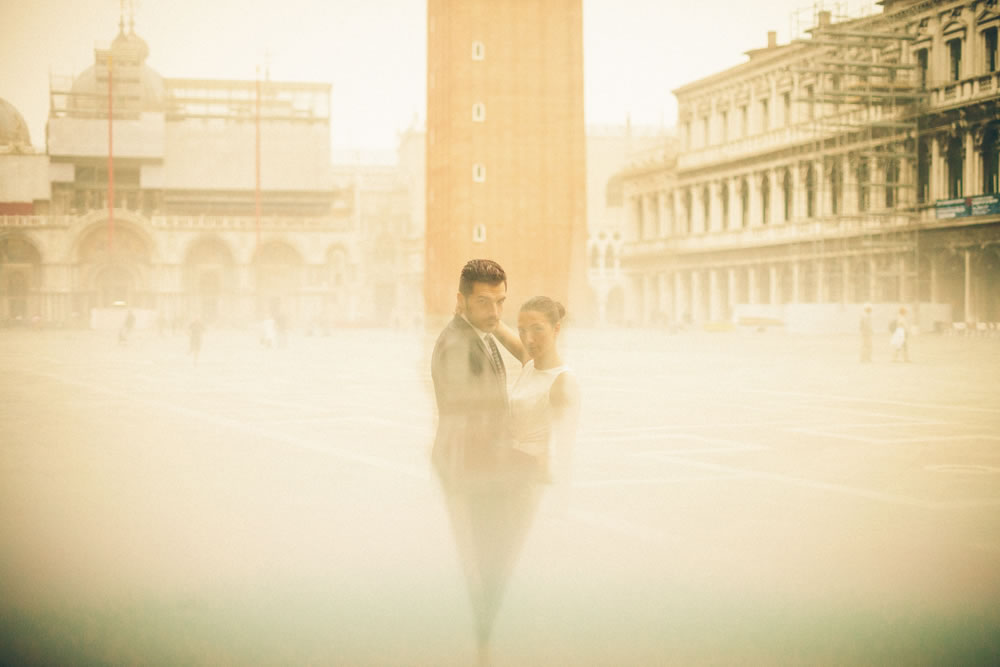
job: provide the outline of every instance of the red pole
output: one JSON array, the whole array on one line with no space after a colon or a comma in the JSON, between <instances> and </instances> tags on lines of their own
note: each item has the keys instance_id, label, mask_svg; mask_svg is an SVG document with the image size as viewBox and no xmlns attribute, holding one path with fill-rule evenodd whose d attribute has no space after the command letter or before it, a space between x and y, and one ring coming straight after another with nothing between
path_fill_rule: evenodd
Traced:
<instances>
[{"instance_id":1,"label":"red pole","mask_svg":"<svg viewBox=\"0 0 1000 667\"><path fill-rule=\"evenodd\" d=\"M114 223L113 219L114 193L113 152L113 135L112 131L113 123L112 67L113 62L111 53L109 51L108 58L108 161L107 165L108 181L107 203L108 207L108 241L109 251L113 251L114 241Z\"/></svg>"},{"instance_id":2,"label":"red pole","mask_svg":"<svg viewBox=\"0 0 1000 667\"><path fill-rule=\"evenodd\" d=\"M258 67L256 81L256 131L255 154L255 205L256 227L256 239L258 247L260 243L261 227L261 179L260 175L261 163L261 130L260 125L261 117L260 113L261 109L261 85L259 68Z\"/></svg>"}]
</instances>

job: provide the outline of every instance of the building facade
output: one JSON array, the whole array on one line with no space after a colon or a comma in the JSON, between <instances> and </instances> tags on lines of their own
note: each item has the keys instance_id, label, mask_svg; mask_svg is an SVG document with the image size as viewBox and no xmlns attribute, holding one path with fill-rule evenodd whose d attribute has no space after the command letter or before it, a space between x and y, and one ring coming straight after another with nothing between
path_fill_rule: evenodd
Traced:
<instances>
[{"instance_id":1,"label":"building facade","mask_svg":"<svg viewBox=\"0 0 1000 667\"><path fill-rule=\"evenodd\" d=\"M909 307L922 327L1000 321L1000 203L997 180L998 123L997 2L884 1L882 13L855 19L821 12L808 36L779 47L772 32L767 47L748 52L750 61L677 89L679 148L676 156L633 166L625 172L626 237L623 264L629 276L627 315L638 324L660 320L701 322L771 319L801 330L854 330L860 303L869 302L886 318L901 306Z\"/></svg>"},{"instance_id":2,"label":"building facade","mask_svg":"<svg viewBox=\"0 0 1000 667\"><path fill-rule=\"evenodd\" d=\"M393 188L358 166L334 168L330 156L329 84L163 78L146 64L148 46L124 24L110 48L96 50L94 64L73 78L53 78L45 152L31 148L26 135L17 131L16 111L0 109L0 199L0 320L35 318L54 323L86 323L93 311L123 305L145 311L160 321L175 322L200 318L219 325L239 325L279 314L294 326L372 322L393 308L375 297L383 287L364 267L385 248L378 240L387 225L398 224Z\"/></svg>"},{"instance_id":3,"label":"building facade","mask_svg":"<svg viewBox=\"0 0 1000 667\"><path fill-rule=\"evenodd\" d=\"M513 304L539 293L579 303L585 300L586 187L583 102L582 9L580 0L554 0L540 4L513 0L429 0L428 5L428 70L426 146L426 228L425 305L429 316L441 319L453 313L459 272L467 259L486 256L501 262L509 276L509 297Z\"/></svg>"},{"instance_id":4,"label":"building facade","mask_svg":"<svg viewBox=\"0 0 1000 667\"><path fill-rule=\"evenodd\" d=\"M587 252L587 277L591 292L590 308L583 313L586 322L600 326L625 324L625 297L627 289L627 276L622 268L621 259L625 239L624 174L622 170L631 162L635 162L634 168L640 170L648 163L659 165L667 154L673 154L676 150L674 136L663 128L635 127L629 122L621 126L594 126L587 129L587 225L588 229Z\"/></svg>"}]
</instances>

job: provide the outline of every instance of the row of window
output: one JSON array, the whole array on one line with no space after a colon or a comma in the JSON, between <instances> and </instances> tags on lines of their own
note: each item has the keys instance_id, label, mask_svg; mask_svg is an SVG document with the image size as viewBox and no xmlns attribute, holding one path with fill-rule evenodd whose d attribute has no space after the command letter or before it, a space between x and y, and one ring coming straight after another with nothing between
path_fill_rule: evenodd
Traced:
<instances>
[{"instance_id":1,"label":"row of window","mask_svg":"<svg viewBox=\"0 0 1000 667\"><path fill-rule=\"evenodd\" d=\"M486 111L485 104L478 102L473 104L472 111L472 118L473 122L485 122L486 116ZM485 59L485 45L480 41L473 41L472 46L472 60L481 61ZM480 163L473 164L473 181L477 183L483 183L486 179L486 166ZM484 225L477 225L473 231L473 241L479 243L485 242L486 238L486 231Z\"/></svg>"},{"instance_id":2,"label":"row of window","mask_svg":"<svg viewBox=\"0 0 1000 667\"><path fill-rule=\"evenodd\" d=\"M834 166L829 177L829 212L835 215L843 212L844 195L843 170L838 166ZM780 188L780 221L790 222L794 213L794 191L790 169L785 169L782 174ZM893 208L898 202L897 190L900 176L900 167L898 161L888 161L885 171L884 208ZM809 164L805 178L805 217L812 218L818 214L818 180L815 168ZM857 210L867 211L872 205L867 162L861 161L854 172L858 187ZM765 175L760 178L759 195L760 199L759 222L763 226L772 222L772 190L769 176ZM750 183L746 177L740 180L738 196L740 217L739 228L748 228L751 223ZM684 213L685 233L692 233L694 220L693 192L690 188L685 190L681 201ZM730 193L728 183L723 182L719 188L718 209L724 222L730 222ZM703 229L709 230L712 210L712 199L709 186L704 185L700 194L703 219ZM640 203L636 210L638 225L642 228L642 211Z\"/></svg>"},{"instance_id":3,"label":"row of window","mask_svg":"<svg viewBox=\"0 0 1000 667\"><path fill-rule=\"evenodd\" d=\"M996 26L980 31L979 36L982 56L980 70L970 74L989 74L998 71L998 30ZM963 70L963 49L965 37L961 34L945 41L945 45L947 56L947 80L951 82L958 81L964 77ZM924 47L915 51L918 79L921 87L926 87L931 59L930 47Z\"/></svg>"},{"instance_id":4,"label":"row of window","mask_svg":"<svg viewBox=\"0 0 1000 667\"><path fill-rule=\"evenodd\" d=\"M780 113L772 113L770 98L765 97L756 101L753 110L749 104L739 105L732 116L728 110L719 111L717 115L703 114L699 120L701 148L718 143L725 143L732 139L744 138L780 127L791 127L796 121L813 120L816 116L816 104L813 100L816 96L816 86L811 84L803 87L805 100L801 108L805 111L799 118L795 118L792 91L784 91L778 96L780 101ZM692 129L692 121L688 120L682 124L682 137L686 149L696 147ZM841 86L841 76L833 74L828 77L827 89L834 91L839 90ZM715 120L717 129L713 133L713 120Z\"/></svg>"},{"instance_id":5,"label":"row of window","mask_svg":"<svg viewBox=\"0 0 1000 667\"><path fill-rule=\"evenodd\" d=\"M937 198L953 199L969 195L969 189L965 181L965 165L966 157L961 136L954 136L943 146L942 159L944 182L944 193L934 193ZM983 133L980 157L981 175L980 194L995 194L1000 192L1000 125L993 123L986 127ZM926 204L931 198L931 148L929 139L920 142L917 157L917 201Z\"/></svg>"},{"instance_id":6,"label":"row of window","mask_svg":"<svg viewBox=\"0 0 1000 667\"><path fill-rule=\"evenodd\" d=\"M965 159L961 138L955 137L948 142L943 154L944 183L945 191L938 194L943 198L958 198L966 195L964 180ZM1000 193L1000 126L992 125L984 132L982 156L982 194ZM886 161L881 205L890 210L899 203L898 189L905 186L901 181L901 166L898 160ZM876 203L872 198L869 167L867 160L858 161L853 173L857 189L856 207L859 212L868 211ZM922 142L917 161L917 201L923 203L930 200L930 150L928 142ZM844 212L844 174L840 166L834 166L828 178L829 214L836 215ZM818 180L815 168L810 163L805 174L804 213L807 218L818 216ZM780 221L790 222L794 213L794 192L790 169L785 169L781 175L780 190ZM759 195L760 199L759 224L766 225L772 221L772 190L769 176L765 175L760 178ZM748 228L751 222L750 181L744 177L739 183L739 228ZM681 201L685 225L684 233L691 233L694 228L694 190L689 188L684 191ZM730 222L730 194L728 182L720 184L717 207L725 224ZM701 187L700 197L703 219L703 229L709 230L712 211L712 198L709 186ZM635 203L635 222L640 230L644 227L642 202L638 199ZM658 226L660 216L656 214L652 222Z\"/></svg>"},{"instance_id":7,"label":"row of window","mask_svg":"<svg viewBox=\"0 0 1000 667\"><path fill-rule=\"evenodd\" d=\"M765 97L755 102L753 108L746 104L738 106L732 119L729 110L724 110L715 115L703 113L698 120L700 135L696 137L692 120L682 122L682 137L684 148L691 149L698 144L703 147L769 131L772 127L791 126L796 120L793 116L792 92L780 92L780 116L772 110L770 98ZM980 74L996 73L1000 67L1000 55L998 51L998 27L990 27L979 32L981 60L982 64ZM957 81L963 78L963 45L965 37L960 35L945 41L948 57L947 81ZM916 70L916 83L922 88L927 87L931 56L929 46L914 51ZM828 74L825 87L832 91L841 90L841 75ZM807 100L804 107L804 117L797 120L811 120L815 117L815 103ZM808 85L803 87L804 97L808 100L814 99L816 92L815 85ZM895 69L890 68L887 74L891 82L896 79Z\"/></svg>"}]
</instances>

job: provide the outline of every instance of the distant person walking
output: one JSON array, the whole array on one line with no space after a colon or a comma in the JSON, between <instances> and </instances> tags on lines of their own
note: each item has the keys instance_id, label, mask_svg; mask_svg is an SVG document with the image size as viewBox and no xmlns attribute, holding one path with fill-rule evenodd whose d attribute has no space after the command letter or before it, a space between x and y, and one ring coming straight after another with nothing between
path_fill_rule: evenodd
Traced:
<instances>
[{"instance_id":1,"label":"distant person walking","mask_svg":"<svg viewBox=\"0 0 1000 667\"><path fill-rule=\"evenodd\" d=\"M872 310L871 304L866 303L860 321L861 346L860 361L864 363L870 363L872 359L873 339Z\"/></svg>"},{"instance_id":2,"label":"distant person walking","mask_svg":"<svg viewBox=\"0 0 1000 667\"><path fill-rule=\"evenodd\" d=\"M906 320L906 307L899 309L899 315L895 321L890 341L893 352L893 362L899 361L909 362L908 347L908 342L909 332Z\"/></svg>"},{"instance_id":3,"label":"distant person walking","mask_svg":"<svg viewBox=\"0 0 1000 667\"><path fill-rule=\"evenodd\" d=\"M204 329L204 325L200 318L196 318L190 325L189 330L189 352L192 356L193 364L197 364L201 348Z\"/></svg>"},{"instance_id":4,"label":"distant person walking","mask_svg":"<svg viewBox=\"0 0 1000 667\"><path fill-rule=\"evenodd\" d=\"M128 339L135 325L135 316L131 309L128 309L125 319L122 326L119 331L119 344L123 345L127 344Z\"/></svg>"}]
</instances>

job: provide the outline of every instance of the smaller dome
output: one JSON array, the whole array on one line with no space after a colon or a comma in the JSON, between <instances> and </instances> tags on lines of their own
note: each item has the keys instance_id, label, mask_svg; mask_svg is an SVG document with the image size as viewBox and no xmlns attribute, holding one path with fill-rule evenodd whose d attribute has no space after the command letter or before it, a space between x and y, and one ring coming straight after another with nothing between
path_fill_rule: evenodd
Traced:
<instances>
[{"instance_id":1,"label":"smaller dome","mask_svg":"<svg viewBox=\"0 0 1000 667\"><path fill-rule=\"evenodd\" d=\"M0 98L0 146L30 146L31 142L28 127L19 111L4 99Z\"/></svg>"},{"instance_id":2,"label":"smaller dome","mask_svg":"<svg viewBox=\"0 0 1000 667\"><path fill-rule=\"evenodd\" d=\"M142 63L148 58L149 52L149 48L146 42L133 31L127 33L121 31L112 43L111 50L116 56L119 54L126 54Z\"/></svg>"}]
</instances>

